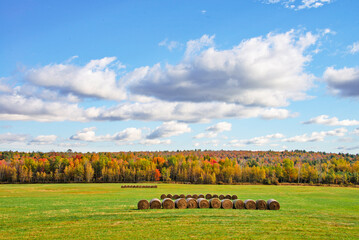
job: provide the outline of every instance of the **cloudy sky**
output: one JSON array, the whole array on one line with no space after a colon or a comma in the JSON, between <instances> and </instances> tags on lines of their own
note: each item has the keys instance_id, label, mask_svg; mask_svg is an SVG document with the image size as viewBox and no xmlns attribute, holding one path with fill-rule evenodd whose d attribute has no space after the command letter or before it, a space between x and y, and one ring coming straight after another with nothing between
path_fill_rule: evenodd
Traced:
<instances>
[{"instance_id":1,"label":"cloudy sky","mask_svg":"<svg viewBox=\"0 0 359 240\"><path fill-rule=\"evenodd\" d=\"M359 153L359 0L309 0L175 1L160 0L154 1L82 1L0 0L0 150L41 151L116 151L213 149L240 150L296 150Z\"/></svg>"}]
</instances>

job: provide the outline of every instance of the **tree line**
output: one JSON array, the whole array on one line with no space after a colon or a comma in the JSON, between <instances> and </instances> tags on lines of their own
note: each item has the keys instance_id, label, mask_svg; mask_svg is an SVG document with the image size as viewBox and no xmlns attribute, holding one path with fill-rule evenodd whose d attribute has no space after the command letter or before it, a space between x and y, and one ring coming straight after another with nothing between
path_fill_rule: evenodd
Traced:
<instances>
[{"instance_id":1,"label":"tree line","mask_svg":"<svg viewBox=\"0 0 359 240\"><path fill-rule=\"evenodd\" d=\"M194 151L158 152L109 152L97 153L55 152L44 153L40 152L18 152L8 151L0 152L0 183L46 183L89 182L116 182L127 183L160 181L202 184L225 184L248 183L276 184L283 183L344 184L359 184L359 155L328 153L323 152L289 151L278 152L272 151L210 151L192 150Z\"/></svg>"}]
</instances>

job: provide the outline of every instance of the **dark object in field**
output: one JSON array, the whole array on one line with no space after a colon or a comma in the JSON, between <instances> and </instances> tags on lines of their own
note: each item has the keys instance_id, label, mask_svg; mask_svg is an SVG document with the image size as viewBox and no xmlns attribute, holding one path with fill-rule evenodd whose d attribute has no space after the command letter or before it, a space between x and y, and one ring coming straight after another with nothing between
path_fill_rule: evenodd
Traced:
<instances>
[{"instance_id":1,"label":"dark object in field","mask_svg":"<svg viewBox=\"0 0 359 240\"><path fill-rule=\"evenodd\" d=\"M248 199L249 200L245 200L244 204L246 209L253 210L257 209L256 208L256 202L254 200Z\"/></svg>"},{"instance_id":2,"label":"dark object in field","mask_svg":"<svg viewBox=\"0 0 359 240\"><path fill-rule=\"evenodd\" d=\"M212 197L213 198L219 198L217 194L213 194Z\"/></svg>"},{"instance_id":3,"label":"dark object in field","mask_svg":"<svg viewBox=\"0 0 359 240\"><path fill-rule=\"evenodd\" d=\"M219 194L219 199L221 200L225 199L225 197L222 193L220 196Z\"/></svg>"},{"instance_id":4,"label":"dark object in field","mask_svg":"<svg viewBox=\"0 0 359 240\"><path fill-rule=\"evenodd\" d=\"M170 199L174 196L171 194L167 194L167 198L171 198Z\"/></svg>"},{"instance_id":5,"label":"dark object in field","mask_svg":"<svg viewBox=\"0 0 359 240\"><path fill-rule=\"evenodd\" d=\"M204 198L199 198L197 201L198 207L201 208L209 208L209 204L208 200L207 200Z\"/></svg>"},{"instance_id":6,"label":"dark object in field","mask_svg":"<svg viewBox=\"0 0 359 240\"><path fill-rule=\"evenodd\" d=\"M185 195L184 194L180 194L179 198L180 197L181 198L185 198Z\"/></svg>"},{"instance_id":7,"label":"dark object in field","mask_svg":"<svg viewBox=\"0 0 359 240\"><path fill-rule=\"evenodd\" d=\"M187 203L186 199L182 198L180 198L176 200L175 203L175 207L179 209L186 209L187 207Z\"/></svg>"},{"instance_id":8,"label":"dark object in field","mask_svg":"<svg viewBox=\"0 0 359 240\"><path fill-rule=\"evenodd\" d=\"M172 198L175 199L179 199L181 197L179 195L175 194L175 196L174 194Z\"/></svg>"},{"instance_id":9,"label":"dark object in field","mask_svg":"<svg viewBox=\"0 0 359 240\"><path fill-rule=\"evenodd\" d=\"M233 208L233 204L231 200L227 199L223 199L221 202L221 207L224 209L231 209Z\"/></svg>"},{"instance_id":10,"label":"dark object in field","mask_svg":"<svg viewBox=\"0 0 359 240\"><path fill-rule=\"evenodd\" d=\"M187 207L190 208L198 208L197 201L195 199L191 198L187 198Z\"/></svg>"},{"instance_id":11,"label":"dark object in field","mask_svg":"<svg viewBox=\"0 0 359 240\"><path fill-rule=\"evenodd\" d=\"M256 203L256 208L259 210L266 210L267 208L267 204L265 200L257 200Z\"/></svg>"},{"instance_id":12,"label":"dark object in field","mask_svg":"<svg viewBox=\"0 0 359 240\"><path fill-rule=\"evenodd\" d=\"M271 199L267 201L267 208L270 210L278 210L280 209L280 205L279 202L275 201L277 200Z\"/></svg>"},{"instance_id":13,"label":"dark object in field","mask_svg":"<svg viewBox=\"0 0 359 240\"><path fill-rule=\"evenodd\" d=\"M199 193L198 198L205 198L204 194L200 194Z\"/></svg>"},{"instance_id":14,"label":"dark object in field","mask_svg":"<svg viewBox=\"0 0 359 240\"><path fill-rule=\"evenodd\" d=\"M213 198L209 200L210 208L220 208L221 206L221 201L217 198Z\"/></svg>"},{"instance_id":15,"label":"dark object in field","mask_svg":"<svg viewBox=\"0 0 359 240\"><path fill-rule=\"evenodd\" d=\"M162 194L160 198L163 199L167 198L166 197L166 194Z\"/></svg>"},{"instance_id":16,"label":"dark object in field","mask_svg":"<svg viewBox=\"0 0 359 240\"><path fill-rule=\"evenodd\" d=\"M225 197L225 199L231 199L231 195L227 194Z\"/></svg>"},{"instance_id":17,"label":"dark object in field","mask_svg":"<svg viewBox=\"0 0 359 240\"><path fill-rule=\"evenodd\" d=\"M194 194L193 193L192 198L197 199L198 199L198 195L197 194Z\"/></svg>"},{"instance_id":18,"label":"dark object in field","mask_svg":"<svg viewBox=\"0 0 359 240\"><path fill-rule=\"evenodd\" d=\"M245 207L244 208L244 203L243 201L239 199L235 199L233 202L233 208L236 209L244 209Z\"/></svg>"},{"instance_id":19,"label":"dark object in field","mask_svg":"<svg viewBox=\"0 0 359 240\"><path fill-rule=\"evenodd\" d=\"M161 202L160 200L155 198L154 200L153 198L150 202L150 208L153 209L161 209Z\"/></svg>"},{"instance_id":20,"label":"dark object in field","mask_svg":"<svg viewBox=\"0 0 359 240\"><path fill-rule=\"evenodd\" d=\"M150 205L148 201L146 200L140 200L138 203L138 209L142 210L143 209L149 209Z\"/></svg>"},{"instance_id":21,"label":"dark object in field","mask_svg":"<svg viewBox=\"0 0 359 240\"><path fill-rule=\"evenodd\" d=\"M232 195L231 199L233 200L238 199L238 196L236 195Z\"/></svg>"},{"instance_id":22,"label":"dark object in field","mask_svg":"<svg viewBox=\"0 0 359 240\"><path fill-rule=\"evenodd\" d=\"M172 199L170 198L166 198L162 201L162 205L163 209L171 209L175 208L175 205Z\"/></svg>"},{"instance_id":23,"label":"dark object in field","mask_svg":"<svg viewBox=\"0 0 359 240\"><path fill-rule=\"evenodd\" d=\"M208 193L208 194L205 195L206 200L207 199L211 199L212 197L212 195Z\"/></svg>"},{"instance_id":24,"label":"dark object in field","mask_svg":"<svg viewBox=\"0 0 359 240\"><path fill-rule=\"evenodd\" d=\"M193 197L189 194L185 196L187 197L185 198L191 198Z\"/></svg>"}]
</instances>

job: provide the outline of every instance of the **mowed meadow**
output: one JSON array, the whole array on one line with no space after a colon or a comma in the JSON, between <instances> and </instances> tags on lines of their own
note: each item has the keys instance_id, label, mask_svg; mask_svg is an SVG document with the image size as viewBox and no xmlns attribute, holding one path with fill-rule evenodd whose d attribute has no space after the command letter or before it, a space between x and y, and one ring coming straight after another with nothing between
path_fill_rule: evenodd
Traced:
<instances>
[{"instance_id":1,"label":"mowed meadow","mask_svg":"<svg viewBox=\"0 0 359 240\"><path fill-rule=\"evenodd\" d=\"M213 238L222 239L359 239L359 188L339 187L293 186L243 185L200 185L178 184L158 184L158 188L121 188L121 184L21 184L0 185L0 239L158 239L209 239ZM267 199L274 198L280 202L282 208L278 211L260 210L213 209L181 209L137 210L137 202L142 199L159 198L162 193L181 194L198 194L202 193L235 194L242 200L251 199Z\"/></svg>"}]
</instances>

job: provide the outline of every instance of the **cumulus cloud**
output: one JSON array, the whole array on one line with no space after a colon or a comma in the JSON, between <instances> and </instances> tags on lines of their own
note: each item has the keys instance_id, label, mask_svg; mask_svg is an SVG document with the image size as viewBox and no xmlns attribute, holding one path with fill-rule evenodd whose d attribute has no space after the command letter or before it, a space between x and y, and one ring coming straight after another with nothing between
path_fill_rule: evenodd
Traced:
<instances>
[{"instance_id":1,"label":"cumulus cloud","mask_svg":"<svg viewBox=\"0 0 359 240\"><path fill-rule=\"evenodd\" d=\"M159 63L152 67L140 67L120 77L114 69L123 67L113 56L91 61L84 66L72 65L71 60L61 64L52 64L42 67L25 70L24 84L13 87L6 86L4 78L0 79L0 118L4 120L68 121L111 121L134 120L148 121L208 122L213 119L228 118L246 118L283 119L297 115L281 107L288 105L292 101L308 98L306 92L312 85L313 76L304 72L304 67L312 58L304 52L317 41L318 36L310 33L300 33L293 31L280 34L271 33L264 37L258 37L246 40L231 49L219 50L215 49L214 36L204 35L199 39L188 41L186 51L182 61L176 65L167 65L163 68ZM105 100L89 107L89 98L99 98ZM109 105L108 100L118 101Z\"/></svg>"},{"instance_id":2,"label":"cumulus cloud","mask_svg":"<svg viewBox=\"0 0 359 240\"><path fill-rule=\"evenodd\" d=\"M229 141L229 146L234 147L240 147L246 145L255 145L260 146L268 143L273 139L278 139L286 137L282 134L280 133L276 133L274 134L267 135L265 136L255 137L250 139L246 139L238 140L237 139Z\"/></svg>"},{"instance_id":3,"label":"cumulus cloud","mask_svg":"<svg viewBox=\"0 0 359 240\"><path fill-rule=\"evenodd\" d=\"M358 67L354 68L349 68L345 67L341 69L334 69L334 67L328 67L325 71L323 75L323 79L327 84L328 88L333 94L338 95L344 97L359 97L359 69Z\"/></svg>"},{"instance_id":4,"label":"cumulus cloud","mask_svg":"<svg viewBox=\"0 0 359 240\"><path fill-rule=\"evenodd\" d=\"M358 135L359 137L359 128L355 128L357 129L354 129L353 134Z\"/></svg>"},{"instance_id":5,"label":"cumulus cloud","mask_svg":"<svg viewBox=\"0 0 359 240\"><path fill-rule=\"evenodd\" d=\"M30 145L47 145L52 144L57 140L57 136L55 135L40 135L36 137L29 142Z\"/></svg>"},{"instance_id":6,"label":"cumulus cloud","mask_svg":"<svg viewBox=\"0 0 359 240\"><path fill-rule=\"evenodd\" d=\"M162 125L158 127L151 133L145 138L150 139L154 139L163 138L180 135L186 133L191 132L191 128L186 124L185 123L181 123L174 121L169 121L171 122L166 122L162 124Z\"/></svg>"},{"instance_id":7,"label":"cumulus cloud","mask_svg":"<svg viewBox=\"0 0 359 240\"><path fill-rule=\"evenodd\" d=\"M27 135L23 134L6 133L4 134L0 134L0 144L9 144L19 142L23 142L27 141L28 137Z\"/></svg>"},{"instance_id":8,"label":"cumulus cloud","mask_svg":"<svg viewBox=\"0 0 359 240\"><path fill-rule=\"evenodd\" d=\"M151 101L153 102L139 103L131 103L127 102L108 109L93 109L92 114L92 118L95 120L107 120L112 121L131 120L154 121L175 121L196 123L199 122L207 122L212 119L229 118L251 118L258 117L266 119L281 119L296 116L285 109L254 107L247 107L235 104L231 104L218 102L201 103L181 102Z\"/></svg>"},{"instance_id":9,"label":"cumulus cloud","mask_svg":"<svg viewBox=\"0 0 359 240\"><path fill-rule=\"evenodd\" d=\"M165 101L176 102L218 102L233 103L246 106L277 107L287 106L291 100L302 100L308 97L305 92L312 86L313 76L304 72L304 66L311 61L311 56L305 55L305 51L317 41L318 36L311 33L298 34L294 30L280 34L269 33L266 37L257 37L246 40L229 50L218 50L213 47L200 51L205 46L212 46L214 36L210 37L205 35L199 40L188 41L184 60L176 65L167 64L164 68L159 64L149 67L144 67L136 70L132 73L129 88L132 93L142 95L154 97Z\"/></svg>"},{"instance_id":10,"label":"cumulus cloud","mask_svg":"<svg viewBox=\"0 0 359 240\"><path fill-rule=\"evenodd\" d=\"M359 121L357 120L347 120L349 119L343 120L338 120L338 118L337 117L329 118L329 116L325 115L321 115L319 116L318 116L309 120L310 121L303 122L303 124L318 124L332 126L352 126L359 125Z\"/></svg>"},{"instance_id":11,"label":"cumulus cloud","mask_svg":"<svg viewBox=\"0 0 359 240\"><path fill-rule=\"evenodd\" d=\"M307 134L300 135L285 139L282 140L285 142L317 142L324 141L325 137L332 136L344 136L347 131L347 129L343 128L340 128L332 130L329 131L313 132L309 135Z\"/></svg>"},{"instance_id":12,"label":"cumulus cloud","mask_svg":"<svg viewBox=\"0 0 359 240\"><path fill-rule=\"evenodd\" d=\"M205 133L201 133L195 136L194 138L210 138L217 137L218 134L225 131L230 131L232 126L232 124L227 122L220 122L216 124L207 128Z\"/></svg>"},{"instance_id":13,"label":"cumulus cloud","mask_svg":"<svg viewBox=\"0 0 359 240\"><path fill-rule=\"evenodd\" d=\"M84 97L88 97L115 100L122 100L126 98L126 92L123 87L116 79L116 72L111 68L111 64L114 64L116 57L107 57L97 60L92 60L84 66L82 67L71 64L53 64L38 68L34 68L25 72L25 80L33 84L47 88L55 89L67 94L68 93Z\"/></svg>"},{"instance_id":14,"label":"cumulus cloud","mask_svg":"<svg viewBox=\"0 0 359 240\"><path fill-rule=\"evenodd\" d=\"M355 53L359 52L359 41L352 44L353 45L348 46L349 51L351 54L355 54Z\"/></svg>"},{"instance_id":15,"label":"cumulus cloud","mask_svg":"<svg viewBox=\"0 0 359 240\"><path fill-rule=\"evenodd\" d=\"M89 127L91 128L86 128L78 132L74 135L69 138L72 140L76 140L90 142L114 141L121 142L131 142L135 141L140 140L142 136L142 132L140 129L132 128L127 128L120 132L113 134L115 135L106 134L108 135L97 136L95 132L96 128L94 127Z\"/></svg>"},{"instance_id":16,"label":"cumulus cloud","mask_svg":"<svg viewBox=\"0 0 359 240\"><path fill-rule=\"evenodd\" d=\"M35 96L25 96L14 92L11 94L0 94L0 118L4 120L23 120L46 121L61 121L65 120L78 121L86 121L88 118L85 110L79 107L78 104L71 103L58 101L46 101Z\"/></svg>"},{"instance_id":17,"label":"cumulus cloud","mask_svg":"<svg viewBox=\"0 0 359 240\"><path fill-rule=\"evenodd\" d=\"M285 7L290 9L299 10L305 9L316 8L321 7L334 1L332 0L265 0L262 2L269 4L281 4Z\"/></svg>"}]
</instances>

